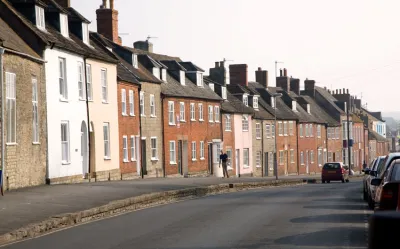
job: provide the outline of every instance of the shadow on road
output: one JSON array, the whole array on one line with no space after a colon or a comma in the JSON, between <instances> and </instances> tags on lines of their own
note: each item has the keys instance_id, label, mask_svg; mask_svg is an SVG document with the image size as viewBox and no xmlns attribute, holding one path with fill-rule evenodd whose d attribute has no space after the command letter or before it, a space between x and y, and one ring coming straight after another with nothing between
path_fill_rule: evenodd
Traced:
<instances>
[{"instance_id":1,"label":"shadow on road","mask_svg":"<svg viewBox=\"0 0 400 249\"><path fill-rule=\"evenodd\" d=\"M281 238L274 241L276 245L277 244L285 245L302 246L324 246L330 248L341 246L354 247L365 247L365 241L359 239L365 237L365 228L360 228L340 227L338 228L332 228L316 232L302 234L284 237Z\"/></svg>"},{"instance_id":2,"label":"shadow on road","mask_svg":"<svg viewBox=\"0 0 400 249\"><path fill-rule=\"evenodd\" d=\"M324 215L308 216L297 218L291 219L290 222L295 223L308 223L312 222L317 223L365 223L364 219L365 215L361 213L360 214L356 214L352 213L354 214L332 214Z\"/></svg>"},{"instance_id":3,"label":"shadow on road","mask_svg":"<svg viewBox=\"0 0 400 249\"><path fill-rule=\"evenodd\" d=\"M351 205L351 204L349 205L313 205L305 206L302 208L315 209L322 209L339 210L365 210L365 206L363 205L355 205L357 204Z\"/></svg>"},{"instance_id":4,"label":"shadow on road","mask_svg":"<svg viewBox=\"0 0 400 249\"><path fill-rule=\"evenodd\" d=\"M350 202L359 203L366 203L361 199L361 195L360 193L360 197L356 197L342 198L333 198L315 199L310 202L341 202L352 203Z\"/></svg>"}]
</instances>

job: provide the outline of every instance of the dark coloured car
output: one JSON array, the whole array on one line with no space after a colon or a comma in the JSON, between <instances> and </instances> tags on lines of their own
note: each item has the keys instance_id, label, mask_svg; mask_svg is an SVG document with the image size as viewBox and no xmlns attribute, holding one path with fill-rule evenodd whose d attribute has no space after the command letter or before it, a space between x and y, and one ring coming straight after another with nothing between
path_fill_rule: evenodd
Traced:
<instances>
[{"instance_id":1,"label":"dark coloured car","mask_svg":"<svg viewBox=\"0 0 400 249\"><path fill-rule=\"evenodd\" d=\"M322 183L326 183L324 182L330 183L330 181L342 181L343 183L348 182L349 182L349 173L348 168L344 166L341 162L333 162L331 163L325 163L322 169L321 177Z\"/></svg>"},{"instance_id":2,"label":"dark coloured car","mask_svg":"<svg viewBox=\"0 0 400 249\"><path fill-rule=\"evenodd\" d=\"M364 191L364 200L366 200L370 209L374 209L375 203L374 198L375 200L375 193L376 187L372 185L371 184L372 179L374 179L378 177L381 172L384 168L385 161L386 157L382 156L380 156L375 159L374 164L368 173L368 178L367 176L365 180ZM367 173L368 169L364 172Z\"/></svg>"},{"instance_id":3,"label":"dark coloured car","mask_svg":"<svg viewBox=\"0 0 400 249\"><path fill-rule=\"evenodd\" d=\"M384 174L383 178L377 178L372 180L371 183L372 185L377 186L375 198L375 211L383 211L396 210L398 209L400 198L399 200L400 176L400 159L394 159L389 166Z\"/></svg>"}]
</instances>

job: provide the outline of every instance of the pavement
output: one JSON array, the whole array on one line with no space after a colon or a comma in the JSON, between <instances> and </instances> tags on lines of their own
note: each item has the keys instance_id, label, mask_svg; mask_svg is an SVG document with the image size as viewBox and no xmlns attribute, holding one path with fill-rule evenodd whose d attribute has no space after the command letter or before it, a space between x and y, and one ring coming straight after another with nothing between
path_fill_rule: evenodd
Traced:
<instances>
[{"instance_id":1,"label":"pavement","mask_svg":"<svg viewBox=\"0 0 400 249\"><path fill-rule=\"evenodd\" d=\"M212 177L203 177L201 178L154 178L126 181L120 181L88 183L65 185L47 185L7 192L5 196L0 197L0 235L22 227L35 222L39 222L52 216L67 213L71 213L88 209L104 205L112 201L124 199L150 193L213 185L223 183L255 182L266 181L271 181L276 178L270 177L251 177L231 178L227 179ZM280 177L280 179L285 179L320 178L320 175L292 176Z\"/></svg>"},{"instance_id":2,"label":"pavement","mask_svg":"<svg viewBox=\"0 0 400 249\"><path fill-rule=\"evenodd\" d=\"M186 249L193 248L212 249L248 248L289 249L339 249L343 248L358 249L367 247L367 219L370 212L362 199L361 179L354 179L349 183L311 184L292 187L285 187L254 190L217 195L150 208L106 219L85 224L67 229L34 239L28 240L4 247L4 249L38 249L55 248L59 249L86 248L108 249L155 248L166 248Z\"/></svg>"}]
</instances>

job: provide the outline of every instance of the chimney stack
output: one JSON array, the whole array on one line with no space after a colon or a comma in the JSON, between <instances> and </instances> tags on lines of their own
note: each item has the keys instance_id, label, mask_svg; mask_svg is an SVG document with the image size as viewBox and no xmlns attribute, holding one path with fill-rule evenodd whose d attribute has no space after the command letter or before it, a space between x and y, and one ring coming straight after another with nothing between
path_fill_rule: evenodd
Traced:
<instances>
[{"instance_id":1,"label":"chimney stack","mask_svg":"<svg viewBox=\"0 0 400 249\"><path fill-rule=\"evenodd\" d=\"M248 65L246 64L231 64L233 65L229 65L230 79L230 84L234 84L248 86Z\"/></svg>"},{"instance_id":2,"label":"chimney stack","mask_svg":"<svg viewBox=\"0 0 400 249\"><path fill-rule=\"evenodd\" d=\"M287 77L287 69L285 68L284 67L283 74L284 72L283 76L286 77Z\"/></svg>"},{"instance_id":3,"label":"chimney stack","mask_svg":"<svg viewBox=\"0 0 400 249\"><path fill-rule=\"evenodd\" d=\"M279 77L282 77L283 75L282 69L280 69L280 73Z\"/></svg>"},{"instance_id":4,"label":"chimney stack","mask_svg":"<svg viewBox=\"0 0 400 249\"><path fill-rule=\"evenodd\" d=\"M100 8L96 10L97 20L97 32L117 44L122 45L121 42L122 42L118 34L118 11L114 9L114 0L109 0L110 2L110 8L107 8L107 0L103 0L103 4Z\"/></svg>"},{"instance_id":5,"label":"chimney stack","mask_svg":"<svg viewBox=\"0 0 400 249\"><path fill-rule=\"evenodd\" d=\"M290 90L294 92L295 94L300 95L300 79L291 78L290 81Z\"/></svg>"},{"instance_id":6,"label":"chimney stack","mask_svg":"<svg viewBox=\"0 0 400 249\"><path fill-rule=\"evenodd\" d=\"M263 87L267 88L268 86L268 71L266 70L262 70L262 68L260 67L257 68L259 69L255 72L256 76L256 82L260 83Z\"/></svg>"},{"instance_id":7,"label":"chimney stack","mask_svg":"<svg viewBox=\"0 0 400 249\"><path fill-rule=\"evenodd\" d=\"M308 95L314 97L315 95L315 80L310 80L306 79L304 83L305 87L305 91L307 94Z\"/></svg>"},{"instance_id":8,"label":"chimney stack","mask_svg":"<svg viewBox=\"0 0 400 249\"><path fill-rule=\"evenodd\" d=\"M64 8L68 8L71 7L70 2L70 0L55 0L55 2Z\"/></svg>"},{"instance_id":9,"label":"chimney stack","mask_svg":"<svg viewBox=\"0 0 400 249\"><path fill-rule=\"evenodd\" d=\"M219 68L219 62L215 62L215 68Z\"/></svg>"},{"instance_id":10,"label":"chimney stack","mask_svg":"<svg viewBox=\"0 0 400 249\"><path fill-rule=\"evenodd\" d=\"M150 42L146 40L147 41L140 41L134 42L133 47L134 45L134 48L153 53L153 44Z\"/></svg>"},{"instance_id":11,"label":"chimney stack","mask_svg":"<svg viewBox=\"0 0 400 249\"><path fill-rule=\"evenodd\" d=\"M346 93L349 94L349 90L348 88Z\"/></svg>"}]
</instances>

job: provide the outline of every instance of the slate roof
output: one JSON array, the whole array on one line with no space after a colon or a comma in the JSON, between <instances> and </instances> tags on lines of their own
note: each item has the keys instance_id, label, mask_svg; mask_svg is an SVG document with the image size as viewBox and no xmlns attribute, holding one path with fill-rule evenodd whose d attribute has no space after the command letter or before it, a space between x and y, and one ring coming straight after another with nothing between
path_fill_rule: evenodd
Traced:
<instances>
[{"instance_id":1,"label":"slate roof","mask_svg":"<svg viewBox=\"0 0 400 249\"><path fill-rule=\"evenodd\" d=\"M337 105L336 105L335 101L338 101L335 97L328 92L328 91L321 87L315 86L315 91L316 91L330 103L336 110L339 114L345 114L345 112Z\"/></svg>"},{"instance_id":2,"label":"slate roof","mask_svg":"<svg viewBox=\"0 0 400 249\"><path fill-rule=\"evenodd\" d=\"M24 53L33 57L40 59L40 56L27 45L13 30L4 20L0 18L0 43L4 48L16 51L22 53Z\"/></svg>"},{"instance_id":3,"label":"slate roof","mask_svg":"<svg viewBox=\"0 0 400 249\"><path fill-rule=\"evenodd\" d=\"M70 39L66 38L47 22L46 23L46 31L41 30L38 28L13 7L8 1L4 0L0 0L2 4L3 4L8 8L9 12L13 14L29 29L38 37L40 41L49 46L53 45L58 48L76 54L113 63L118 63L110 57L100 52L93 49L88 46L82 46L84 43L70 32L69 35ZM63 8L52 0L46 0L45 6L46 4L50 4L53 5L55 9Z\"/></svg>"},{"instance_id":4,"label":"slate roof","mask_svg":"<svg viewBox=\"0 0 400 249\"><path fill-rule=\"evenodd\" d=\"M363 112L367 113L369 117L375 121L378 121L385 122L381 117L381 112L371 112L365 109L366 108L361 108Z\"/></svg>"},{"instance_id":5,"label":"slate roof","mask_svg":"<svg viewBox=\"0 0 400 249\"><path fill-rule=\"evenodd\" d=\"M118 55L117 53L113 52L110 51L106 48L108 47L112 49L119 48L123 48L124 50L124 47L120 46L119 45L114 43L102 35L94 32L90 32L90 38L103 46L103 50L105 51L109 51L108 53L112 53L115 58L118 59L121 64L133 74L138 81L143 82L157 83L161 83L162 82L158 79L151 73L147 70L146 70L144 66L139 63L139 64L138 68L136 68ZM127 81L133 83L135 83L131 81ZM129 75L125 75L126 77Z\"/></svg>"},{"instance_id":6,"label":"slate roof","mask_svg":"<svg viewBox=\"0 0 400 249\"><path fill-rule=\"evenodd\" d=\"M87 24L88 24L92 23L88 20L77 11L73 8L69 7L71 8L67 8L69 16L69 19L72 20L80 21Z\"/></svg>"},{"instance_id":7,"label":"slate roof","mask_svg":"<svg viewBox=\"0 0 400 249\"><path fill-rule=\"evenodd\" d=\"M183 66L187 71L196 71L205 72L204 70L193 63L191 62L180 62L179 64Z\"/></svg>"},{"instance_id":8,"label":"slate roof","mask_svg":"<svg viewBox=\"0 0 400 249\"><path fill-rule=\"evenodd\" d=\"M310 110L313 115L317 118L324 121L324 123L328 124L328 126L340 126L340 123L337 121L324 110L312 97L306 95L302 95L298 97L298 100L303 100L310 104Z\"/></svg>"},{"instance_id":9,"label":"slate roof","mask_svg":"<svg viewBox=\"0 0 400 249\"><path fill-rule=\"evenodd\" d=\"M174 57L166 55L154 53L138 49L125 46L124 47L124 48L134 53L139 54L144 54L151 55L152 58L158 61L163 60L174 60L179 62L183 61L178 57Z\"/></svg>"},{"instance_id":10,"label":"slate roof","mask_svg":"<svg viewBox=\"0 0 400 249\"><path fill-rule=\"evenodd\" d=\"M387 142L387 139L382 136L376 132L372 130L369 130L368 134L369 140L375 140L379 142Z\"/></svg>"},{"instance_id":11,"label":"slate roof","mask_svg":"<svg viewBox=\"0 0 400 249\"><path fill-rule=\"evenodd\" d=\"M228 91L227 92L227 101L224 101L222 105L222 111L226 113L232 113L247 114L251 115L255 113L254 112L253 108L247 106L243 104L243 102L233 95Z\"/></svg>"}]
</instances>

